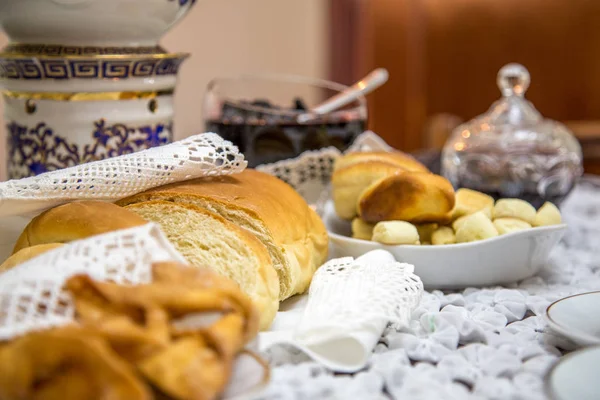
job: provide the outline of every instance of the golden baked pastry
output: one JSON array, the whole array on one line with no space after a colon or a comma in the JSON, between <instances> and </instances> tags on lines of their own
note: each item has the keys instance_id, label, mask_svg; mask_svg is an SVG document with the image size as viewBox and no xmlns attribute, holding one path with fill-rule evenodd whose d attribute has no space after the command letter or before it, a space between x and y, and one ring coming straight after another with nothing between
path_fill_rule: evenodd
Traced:
<instances>
[{"instance_id":1,"label":"golden baked pastry","mask_svg":"<svg viewBox=\"0 0 600 400\"><path fill-rule=\"evenodd\" d=\"M334 167L334 171L336 171L357 163L374 162L383 163L401 168L403 170L423 172L430 172L427 168L413 157L405 153L398 151L392 152L355 152L346 154L336 160Z\"/></svg>"},{"instance_id":2,"label":"golden baked pastry","mask_svg":"<svg viewBox=\"0 0 600 400\"><path fill-rule=\"evenodd\" d=\"M504 217L505 218L497 218L492 222L500 235L528 229L532 227L530 224L520 219Z\"/></svg>"},{"instance_id":3,"label":"golden baked pastry","mask_svg":"<svg viewBox=\"0 0 600 400\"><path fill-rule=\"evenodd\" d=\"M3 272L15 267L16 266L36 257L46 252L62 246L62 243L49 243L47 244L42 244L24 248L20 250L13 254L3 262L0 266L0 272Z\"/></svg>"},{"instance_id":4,"label":"golden baked pastry","mask_svg":"<svg viewBox=\"0 0 600 400\"><path fill-rule=\"evenodd\" d=\"M554 225L561 224L562 222L561 214L559 210L553 203L549 202L545 202L540 208L537 212L534 221L532 225L537 227L542 226Z\"/></svg>"},{"instance_id":5,"label":"golden baked pastry","mask_svg":"<svg viewBox=\"0 0 600 400\"><path fill-rule=\"evenodd\" d=\"M73 276L64 284L75 305L74 324L44 331L32 332L4 343L0 347L0 399L67 400L105 400L109 399L150 400L154 398L151 388L157 388L159 398L167 397L174 400L211 400L219 398L230 379L233 361L243 348L257 333L258 315L250 300L242 293L234 282L205 268L194 268L176 263L157 263L152 266L152 282L147 284L127 285L95 281L86 275Z\"/></svg>"},{"instance_id":6,"label":"golden baked pastry","mask_svg":"<svg viewBox=\"0 0 600 400\"><path fill-rule=\"evenodd\" d=\"M155 188L122 200L116 203L123 206L154 200L162 200L177 203L191 204L205 209L251 232L266 246L279 276L281 300L308 290L314 271L326 261L328 249L328 236L324 224L316 213L292 187L276 177L251 169L247 169L241 173L234 175L195 179Z\"/></svg>"},{"instance_id":7,"label":"golden baked pastry","mask_svg":"<svg viewBox=\"0 0 600 400\"><path fill-rule=\"evenodd\" d=\"M498 231L490 219L481 211L480 211L465 217L464 221L456 231L456 239L457 243L461 243L482 240L498 236Z\"/></svg>"},{"instance_id":8,"label":"golden baked pastry","mask_svg":"<svg viewBox=\"0 0 600 400\"><path fill-rule=\"evenodd\" d=\"M534 223L536 215L536 209L531 204L526 201L519 199L505 198L507 199L499 199L494 206L493 215L493 219L502 218L515 218L520 219L532 225Z\"/></svg>"},{"instance_id":9,"label":"golden baked pastry","mask_svg":"<svg viewBox=\"0 0 600 400\"><path fill-rule=\"evenodd\" d=\"M415 226L407 222L401 221L383 221L376 224L373 230L372 240L381 243L389 245L412 244L420 244L418 232Z\"/></svg>"},{"instance_id":10,"label":"golden baked pastry","mask_svg":"<svg viewBox=\"0 0 600 400\"><path fill-rule=\"evenodd\" d=\"M492 219L492 211L495 202L493 197L474 190L463 188L459 188L455 194L455 206L453 210L453 220L463 216L471 214L478 211L484 211L489 218Z\"/></svg>"},{"instance_id":11,"label":"golden baked pastry","mask_svg":"<svg viewBox=\"0 0 600 400\"><path fill-rule=\"evenodd\" d=\"M57 243L65 243L121 229L125 229L143 225L147 223L144 219L114 204L98 201L82 201L61 205L46 211L34 218L26 227L20 236L13 250L13 254L24 248L40 244Z\"/></svg>"},{"instance_id":12,"label":"golden baked pastry","mask_svg":"<svg viewBox=\"0 0 600 400\"><path fill-rule=\"evenodd\" d=\"M454 191L450 182L441 176L428 173L414 172L398 172L393 175L387 177L373 183L361 194L358 206L359 215L365 222L376 223L381 221L398 220L407 221L413 223L444 222L450 218L450 214L454 206Z\"/></svg>"},{"instance_id":13,"label":"golden baked pastry","mask_svg":"<svg viewBox=\"0 0 600 400\"><path fill-rule=\"evenodd\" d=\"M361 194L374 182L379 180L384 177L392 175L398 171L399 166L381 161L373 160L371 161L352 164L346 166L335 171L332 176L332 195L336 213L340 218L349 220L355 217L358 213L358 205Z\"/></svg>"},{"instance_id":14,"label":"golden baked pastry","mask_svg":"<svg viewBox=\"0 0 600 400\"><path fill-rule=\"evenodd\" d=\"M352 233L352 237L354 238L366 240L371 240L373 232L374 225L367 223L363 221L359 218L354 218L351 225Z\"/></svg>"},{"instance_id":15,"label":"golden baked pastry","mask_svg":"<svg viewBox=\"0 0 600 400\"><path fill-rule=\"evenodd\" d=\"M437 230L433 232L431 239L431 243L434 245L441 245L452 244L456 243L456 236L454 231L451 227L443 226L437 229Z\"/></svg>"},{"instance_id":16,"label":"golden baked pastry","mask_svg":"<svg viewBox=\"0 0 600 400\"><path fill-rule=\"evenodd\" d=\"M15 400L103 400L110 399L151 400L153 397L150 389L137 378L134 367L121 358L99 335L75 326L70 326L39 332L33 332L2 345L0 349L0 398Z\"/></svg>"}]
</instances>

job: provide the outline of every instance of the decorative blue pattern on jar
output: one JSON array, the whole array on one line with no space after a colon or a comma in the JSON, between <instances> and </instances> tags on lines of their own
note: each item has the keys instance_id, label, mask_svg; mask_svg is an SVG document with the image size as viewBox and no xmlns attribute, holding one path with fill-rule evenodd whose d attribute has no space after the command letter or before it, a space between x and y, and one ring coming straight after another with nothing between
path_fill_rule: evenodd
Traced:
<instances>
[{"instance_id":1,"label":"decorative blue pattern on jar","mask_svg":"<svg viewBox=\"0 0 600 400\"><path fill-rule=\"evenodd\" d=\"M90 143L82 147L70 142L45 123L41 122L32 127L25 126L11 120L7 125L8 143L8 171L9 179L17 179L88 162L131 153L145 149L166 144L172 141L172 124L159 124L139 126L130 126L120 123L108 125L104 119L98 119L94 124L90 138Z\"/></svg>"},{"instance_id":2,"label":"decorative blue pattern on jar","mask_svg":"<svg viewBox=\"0 0 600 400\"><path fill-rule=\"evenodd\" d=\"M141 58L102 58L56 58L50 57L46 58L28 57L0 56L0 79L13 80L34 80L97 79L110 79L143 78L155 76L176 75L182 62L187 58L187 54L175 54L171 55L158 55Z\"/></svg>"}]
</instances>

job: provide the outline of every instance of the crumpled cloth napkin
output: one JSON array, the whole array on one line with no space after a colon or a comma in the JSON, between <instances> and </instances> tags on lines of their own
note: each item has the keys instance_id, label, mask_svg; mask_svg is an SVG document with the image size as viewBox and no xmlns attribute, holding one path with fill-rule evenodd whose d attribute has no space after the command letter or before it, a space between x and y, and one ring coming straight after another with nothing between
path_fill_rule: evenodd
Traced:
<instances>
[{"instance_id":1,"label":"crumpled cloth napkin","mask_svg":"<svg viewBox=\"0 0 600 400\"><path fill-rule=\"evenodd\" d=\"M391 323L402 325L408 324L412 312L419 302L423 291L422 281L414 274L414 266L408 264L396 262L392 254L384 250L374 250L356 259L350 257L334 259L326 263L315 273L308 295L298 296L287 301L277 315L269 332L260 332L258 344L261 351L265 351L275 345L290 345L302 351L314 360L336 372L350 373L358 371L365 367L369 357L387 325Z\"/></svg>"}]
</instances>

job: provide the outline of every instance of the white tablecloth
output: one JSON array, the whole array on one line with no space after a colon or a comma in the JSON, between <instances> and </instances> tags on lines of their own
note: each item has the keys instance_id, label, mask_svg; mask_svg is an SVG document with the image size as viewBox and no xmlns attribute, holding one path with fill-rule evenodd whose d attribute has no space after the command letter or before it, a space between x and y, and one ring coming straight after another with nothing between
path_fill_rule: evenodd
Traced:
<instances>
[{"instance_id":1,"label":"white tablecloth","mask_svg":"<svg viewBox=\"0 0 600 400\"><path fill-rule=\"evenodd\" d=\"M411 321L410 328L398 331L388 328L382 337L366 369L354 375L334 374L299 353L283 347L273 348L265 355L273 366L271 386L260 398L269 399L454 399L547 399L542 383L545 373L564 353L574 349L574 345L567 340L549 331L540 315L551 302L568 295L600 289L600 184L595 185L588 178L577 187L562 207L564 219L569 227L564 239L554 251L547 266L539 275L509 287L469 288L459 292L430 292L425 294Z\"/></svg>"}]
</instances>

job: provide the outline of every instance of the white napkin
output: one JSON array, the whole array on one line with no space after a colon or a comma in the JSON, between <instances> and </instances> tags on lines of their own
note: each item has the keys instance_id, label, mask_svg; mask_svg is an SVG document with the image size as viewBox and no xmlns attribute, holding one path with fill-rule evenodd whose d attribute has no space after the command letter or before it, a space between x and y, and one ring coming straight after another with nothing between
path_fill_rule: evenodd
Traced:
<instances>
[{"instance_id":1,"label":"white napkin","mask_svg":"<svg viewBox=\"0 0 600 400\"><path fill-rule=\"evenodd\" d=\"M75 200L93 200L114 201L165 184L204 176L227 175L241 172L246 168L247 163L237 147L213 133L198 134L180 141L138 152L49 172L32 177L4 182L0 182L0 217L20 215L34 215L46 209Z\"/></svg>"},{"instance_id":2,"label":"white napkin","mask_svg":"<svg viewBox=\"0 0 600 400\"><path fill-rule=\"evenodd\" d=\"M396 262L392 254L383 250L375 250L355 259L349 257L331 260L324 265L315 273L308 295L289 300L278 314L270 331L262 332L258 338L261 352L277 344L285 344L293 346L304 352L310 357L333 371L349 373L355 372L365 367L369 357L388 323L403 325L408 323L413 310L419 302L423 291L423 286L412 265Z\"/></svg>"}]
</instances>

